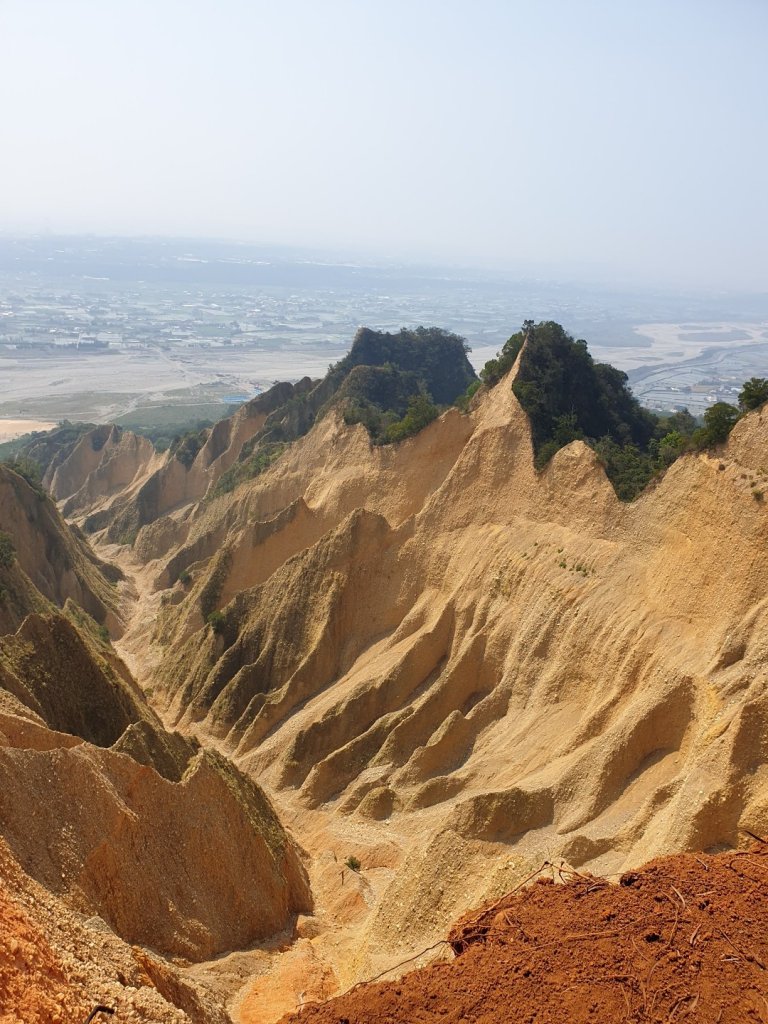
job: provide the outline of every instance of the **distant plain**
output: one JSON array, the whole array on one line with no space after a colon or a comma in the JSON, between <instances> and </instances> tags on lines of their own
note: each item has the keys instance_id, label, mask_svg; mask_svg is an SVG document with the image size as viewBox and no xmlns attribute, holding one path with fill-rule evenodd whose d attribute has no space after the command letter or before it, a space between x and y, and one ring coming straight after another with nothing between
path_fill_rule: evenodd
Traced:
<instances>
[{"instance_id":1,"label":"distant plain","mask_svg":"<svg viewBox=\"0 0 768 1024\"><path fill-rule=\"evenodd\" d=\"M393 331L402 326L439 325L466 337L477 371L524 319L556 319L587 342L594 356L626 371L640 400L658 409L685 405L699 413L716 399L733 401L744 378L768 374L768 296L702 295L557 282L538 277L514 278L499 272L344 260L311 253L272 251L231 243L153 239L0 239L0 441L19 430L18 420L28 422L30 430L63 419L148 425L220 418L232 406L268 388L275 380L320 376L347 351L359 325Z\"/></svg>"}]
</instances>

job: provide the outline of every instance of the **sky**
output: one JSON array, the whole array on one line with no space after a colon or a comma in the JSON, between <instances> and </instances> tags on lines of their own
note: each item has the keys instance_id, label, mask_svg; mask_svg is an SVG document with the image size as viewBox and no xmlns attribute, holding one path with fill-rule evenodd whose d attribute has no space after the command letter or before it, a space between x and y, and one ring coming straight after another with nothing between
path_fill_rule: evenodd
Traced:
<instances>
[{"instance_id":1,"label":"sky","mask_svg":"<svg viewBox=\"0 0 768 1024\"><path fill-rule=\"evenodd\" d=\"M724 289L768 290L768 0L235 0L0 0L0 231L211 237L540 273L561 273L615 282Z\"/></svg>"}]
</instances>

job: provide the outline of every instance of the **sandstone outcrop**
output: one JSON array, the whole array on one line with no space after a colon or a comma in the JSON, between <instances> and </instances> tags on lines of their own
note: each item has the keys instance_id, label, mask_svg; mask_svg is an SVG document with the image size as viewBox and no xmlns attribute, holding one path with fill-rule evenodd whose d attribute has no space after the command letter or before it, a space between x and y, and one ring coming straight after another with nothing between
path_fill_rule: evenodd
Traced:
<instances>
[{"instance_id":1,"label":"sandstone outcrop","mask_svg":"<svg viewBox=\"0 0 768 1024\"><path fill-rule=\"evenodd\" d=\"M0 529L10 538L14 555L0 569L2 596L0 603L0 632L15 630L29 611L42 610L52 605L63 606L67 599L74 601L99 623L106 624L115 632L119 632L120 624L116 613L117 597L113 585L122 575L116 567L101 562L81 535L66 526L50 498L8 467L0 465Z\"/></svg>"},{"instance_id":2,"label":"sandstone outcrop","mask_svg":"<svg viewBox=\"0 0 768 1024\"><path fill-rule=\"evenodd\" d=\"M4 1023L82 1019L94 1001L117 1005L129 1021L189 1020L196 1024L224 1024L228 1019L220 998L209 998L205 986L182 975L167 957L196 961L246 947L291 927L297 914L311 911L312 899L301 855L262 790L221 754L200 750L195 740L167 732L110 643L108 634L71 595L117 622L118 599L110 582L122 576L115 567L98 561L81 538L64 523L50 500L12 471L0 470L0 523L6 534L2 572L6 631L0 638L0 909L5 944L0 955L0 1018ZM98 935L88 935L91 921Z\"/></svg>"},{"instance_id":3,"label":"sandstone outcrop","mask_svg":"<svg viewBox=\"0 0 768 1024\"><path fill-rule=\"evenodd\" d=\"M287 805L378 821L401 836L406 859L369 922L371 947L392 952L428 941L465 909L502 889L543 854L566 857L571 864L609 872L669 850L736 846L740 828L768 831L764 769L768 699L765 671L768 518L757 488L762 478L756 452L768 442L768 418L747 416L723 451L686 455L634 504L619 503L594 453L579 441L567 446L540 474L534 470L529 425L506 379L490 393L481 392L468 416L451 410L411 440L384 449L372 447L364 431L328 415L260 477L202 507L177 547L157 562L157 586L167 588L184 568L192 582L160 607L154 650L160 666L152 678L159 707L173 727L216 740ZM442 889L424 921L424 892Z\"/></svg>"},{"instance_id":4,"label":"sandstone outcrop","mask_svg":"<svg viewBox=\"0 0 768 1024\"><path fill-rule=\"evenodd\" d=\"M30 722L22 724L0 715L0 825L2 835L22 869L85 916L99 915L123 940L191 960L208 959L230 949L243 948L286 927L293 915L312 906L305 873L295 850L261 791L222 757L208 752L195 755L180 782L169 781L128 755L79 743ZM46 793L30 814L30 794Z\"/></svg>"},{"instance_id":5,"label":"sandstone outcrop","mask_svg":"<svg viewBox=\"0 0 768 1024\"><path fill-rule=\"evenodd\" d=\"M174 456L108 501L86 499L77 509L101 554L118 559L140 594L135 613L117 644L166 726L179 732L164 779L155 772L159 732L145 713L130 721L108 751L80 744L37 751L28 763L41 785L56 758L66 758L73 776L115 795L102 814L129 843L98 869L137 878L131 847L147 841L155 865L153 807L180 800L179 835L197 812L185 803L192 792L223 799L221 765L192 750L194 743L227 753L247 777L257 780L309 853L316 916L301 924L291 958L262 965L265 983L242 995L240 1021L272 1020L304 998L292 978L309 964L328 995L431 945L466 911L506 892L541 862L565 859L572 869L611 875L666 852L743 847L746 832L768 833L768 603L768 517L766 513L768 413L750 413L718 450L686 454L632 504L620 503L594 451L578 440L559 451L541 473L534 469L530 424L510 388L515 369L494 388L479 391L466 413L453 409L398 445L375 446L361 423L350 427L332 406L304 433L285 426L292 439L250 479L222 478L261 442L275 412L214 428L186 467ZM198 917L172 888L180 918L163 923L149 893L144 901L165 948L205 957L228 947L217 906ZM62 898L89 901L128 935L144 934L131 908L113 907L91 877L72 878L62 859L45 862L45 885L63 873ZM260 859L278 866L266 889L284 919L309 896L289 854L269 858L261 847ZM10 716L22 705L52 726L40 696L17 674L4 699ZM85 497L101 486L84 456L68 485ZM172 870L195 872L193 844ZM215 882L223 903L237 899L223 877ZM269 814L256 811L261 836L270 833ZM230 860L228 870L241 874L255 867ZM294 903L276 878L293 879ZM277 1010L282 977L288 1004ZM85 847L73 847L73 864L86 856ZM114 544L131 534L132 551Z\"/></svg>"},{"instance_id":6,"label":"sandstone outcrop","mask_svg":"<svg viewBox=\"0 0 768 1024\"><path fill-rule=\"evenodd\" d=\"M738 435L723 454L685 456L652 491L630 506L619 504L593 453L578 441L560 452L541 475L532 470L527 423L507 385L500 385L467 418L453 412L393 451L371 450L361 432L326 420L262 478L237 493L215 516L229 528L207 548L200 543L205 520L197 526L192 566L198 582L179 604L167 607L161 629L171 640L161 676L176 721L202 723L279 786L299 786L311 806L343 793L349 811L379 786L396 790L401 811L435 808L449 798L447 825L493 842L551 827L579 863L598 859L620 821L626 850L640 849L649 819L660 843L677 833L681 842L709 846L733 841L739 820L762 828L764 814L744 784L731 788L728 767L758 755L747 719L764 711L762 600L768 576L765 509L744 480ZM701 757L701 807L684 782ZM201 623L202 610L224 610L218 633ZM716 822L703 807L720 798L733 810ZM615 811L634 786L634 823ZM703 763L722 758L717 785ZM439 448L442 456L426 461L417 449Z\"/></svg>"},{"instance_id":7,"label":"sandstone outcrop","mask_svg":"<svg viewBox=\"0 0 768 1024\"><path fill-rule=\"evenodd\" d=\"M201 986L192 985L179 968L138 946L132 946L119 939L99 916L81 916L27 875L17 864L4 841L0 840L0 1022L6 1024L80 1024L98 1003L114 1010L116 1019L127 1024L231 1024L221 1000Z\"/></svg>"},{"instance_id":8,"label":"sandstone outcrop","mask_svg":"<svg viewBox=\"0 0 768 1024\"><path fill-rule=\"evenodd\" d=\"M300 390L299 385L279 384L246 404L203 434L192 452L172 450L158 454L147 438L111 425L96 426L73 441L56 446L53 439L47 447L39 443L31 454L40 459L44 469L43 483L68 517L82 517L87 533L107 528L111 539L118 543L134 542L143 527L203 498L240 456L244 447L264 426L270 415Z\"/></svg>"}]
</instances>

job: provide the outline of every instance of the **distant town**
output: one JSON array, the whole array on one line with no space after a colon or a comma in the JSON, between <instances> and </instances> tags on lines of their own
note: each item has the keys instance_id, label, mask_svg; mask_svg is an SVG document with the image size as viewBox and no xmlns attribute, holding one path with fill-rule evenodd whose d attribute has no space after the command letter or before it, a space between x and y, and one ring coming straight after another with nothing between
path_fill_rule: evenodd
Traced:
<instances>
[{"instance_id":1,"label":"distant town","mask_svg":"<svg viewBox=\"0 0 768 1024\"><path fill-rule=\"evenodd\" d=\"M588 343L593 356L625 370L640 401L656 410L686 407L698 414L715 401L733 401L745 378L768 375L768 297L706 297L568 285L537 279L513 279L487 272L321 260L316 255L267 251L225 243L148 240L39 238L0 240L0 417L57 421L61 419L122 420L168 416L214 418L229 406L248 399L278 380L320 375L346 352L360 324L385 330L421 324L442 326L467 338L478 370L524 319L556 319Z\"/></svg>"}]
</instances>

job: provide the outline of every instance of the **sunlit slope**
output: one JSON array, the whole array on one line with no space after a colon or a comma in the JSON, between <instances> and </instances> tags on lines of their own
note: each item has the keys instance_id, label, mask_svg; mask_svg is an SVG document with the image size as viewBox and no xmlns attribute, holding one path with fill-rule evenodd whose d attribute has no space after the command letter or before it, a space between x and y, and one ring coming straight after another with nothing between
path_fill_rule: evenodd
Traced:
<instances>
[{"instance_id":1,"label":"sunlit slope","mask_svg":"<svg viewBox=\"0 0 768 1024\"><path fill-rule=\"evenodd\" d=\"M460 842L559 852L576 864L636 860L662 850L736 843L738 826L768 826L763 771L766 709L763 664L767 521L751 453L765 443L768 419L756 413L744 420L723 453L680 458L660 483L631 505L619 504L592 451L577 442L560 451L541 475L532 468L530 430L506 380L480 399L469 417L451 411L415 438L391 449L371 449L360 429L325 420L256 482L242 487L195 525L189 591L176 587L157 631L166 653L158 679L174 722L218 737L275 789L298 790L304 803L377 817L420 815L426 836L452 830ZM214 629L202 618L219 610Z\"/></svg>"},{"instance_id":2,"label":"sunlit slope","mask_svg":"<svg viewBox=\"0 0 768 1024\"><path fill-rule=\"evenodd\" d=\"M118 633L121 625L117 613L117 595L114 584L121 576L120 571L101 562L81 535L67 527L49 497L7 466L0 466L0 529L6 538L6 551L0 559L0 633L15 630L30 611L42 611L53 605L62 605L69 599L75 602L99 623L105 624Z\"/></svg>"},{"instance_id":3,"label":"sunlit slope","mask_svg":"<svg viewBox=\"0 0 768 1024\"><path fill-rule=\"evenodd\" d=\"M207 752L189 756L189 767L179 780L163 778L157 771L116 750L104 750L18 717L0 714L0 815L2 836L20 866L67 905L89 917L97 913L125 941L145 945L163 954L201 960L231 949L242 948L284 929L294 913L311 908L306 878L295 850L261 791L222 758Z\"/></svg>"},{"instance_id":4,"label":"sunlit slope","mask_svg":"<svg viewBox=\"0 0 768 1024\"><path fill-rule=\"evenodd\" d=\"M25 452L44 468L43 483L68 517L82 517L88 533L107 527L114 540L134 540L142 527L180 507L200 500L237 459L243 447L263 426L270 412L294 393L293 385L282 384L243 406L232 416L217 423L211 430L187 439L181 450L158 453L147 438L111 425L97 426L68 441L70 431L62 429L38 441Z\"/></svg>"},{"instance_id":5,"label":"sunlit slope","mask_svg":"<svg viewBox=\"0 0 768 1024\"><path fill-rule=\"evenodd\" d=\"M219 753L201 750L194 740L166 731L109 641L107 631L76 602L78 597L105 620L116 619L118 570L97 560L47 497L10 470L0 472L0 526L3 530L0 576L5 613L0 638L0 919L18 937L8 956L0 957L0 988L4 1009L15 1009L26 1020L48 1020L51 1000L70 1013L93 1001L94 984L131 1020L226 1021L221 1004L182 980L163 956L198 961L269 938L292 924L297 913L311 911L312 897L301 855L261 788ZM20 953L31 936L39 936L39 958ZM26 989L13 980L26 963L29 984ZM128 943L149 947L133 953ZM90 928L100 935L96 950Z\"/></svg>"},{"instance_id":6,"label":"sunlit slope","mask_svg":"<svg viewBox=\"0 0 768 1024\"><path fill-rule=\"evenodd\" d=\"M186 538L202 512L201 506L264 472L293 443L339 409L348 421L364 422L379 441L413 434L438 411L431 403L450 404L476 379L463 339L439 328L420 328L392 333L359 328L348 353L318 381L305 377L295 383L278 383L210 429L177 438L166 453L158 454L147 440L115 427L101 426L85 432L71 425L34 440L24 451L45 469L44 481L67 514L80 520L87 533L100 532L109 542L132 545L141 561L165 555ZM419 410L410 410L415 400Z\"/></svg>"}]
</instances>

